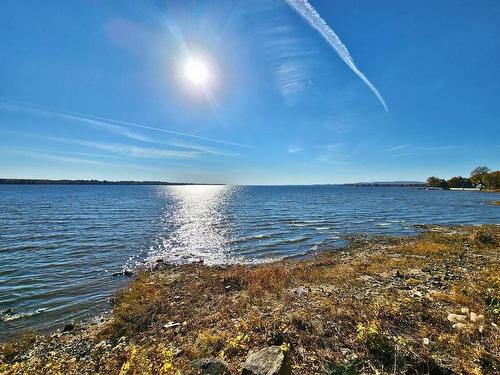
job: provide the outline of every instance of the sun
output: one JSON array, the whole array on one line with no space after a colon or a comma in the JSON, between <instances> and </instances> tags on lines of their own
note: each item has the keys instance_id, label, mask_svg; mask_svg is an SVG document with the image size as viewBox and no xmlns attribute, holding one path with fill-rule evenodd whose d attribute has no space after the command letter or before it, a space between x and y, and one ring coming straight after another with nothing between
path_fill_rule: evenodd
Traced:
<instances>
[{"instance_id":1,"label":"sun","mask_svg":"<svg viewBox=\"0 0 500 375\"><path fill-rule=\"evenodd\" d=\"M195 86L202 87L208 86L212 78L212 73L209 64L205 61L201 59L197 58L189 57L185 62L183 68L183 74L185 79L191 84Z\"/></svg>"}]
</instances>

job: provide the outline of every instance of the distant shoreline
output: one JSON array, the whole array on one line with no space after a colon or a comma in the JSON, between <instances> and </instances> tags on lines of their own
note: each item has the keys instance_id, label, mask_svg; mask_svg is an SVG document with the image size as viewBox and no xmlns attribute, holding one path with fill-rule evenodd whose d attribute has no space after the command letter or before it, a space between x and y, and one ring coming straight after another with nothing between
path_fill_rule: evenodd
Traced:
<instances>
[{"instance_id":1,"label":"distant shoreline","mask_svg":"<svg viewBox=\"0 0 500 375\"><path fill-rule=\"evenodd\" d=\"M427 187L426 183L412 182L404 183L406 182L400 182L402 183L397 182L391 183L393 182L374 182L372 183L351 183L343 184L340 186L359 187L408 187L425 188Z\"/></svg>"},{"instance_id":2,"label":"distant shoreline","mask_svg":"<svg viewBox=\"0 0 500 375\"><path fill-rule=\"evenodd\" d=\"M2 178L0 181L0 185L165 185L174 186L197 185L224 185L222 184L191 183L183 183L159 181L119 181L97 180L62 180L40 179L8 179Z\"/></svg>"},{"instance_id":3,"label":"distant shoreline","mask_svg":"<svg viewBox=\"0 0 500 375\"><path fill-rule=\"evenodd\" d=\"M160 185L175 186L198 185L227 185L220 183L200 183L153 181L134 181L130 180L120 181L98 180L76 180L62 179L58 180L50 179L27 179L5 178L0 178L0 185ZM408 187L425 188L427 183L421 182L412 182L396 181L394 182L366 182L356 183L334 184L321 184L299 185L255 185L258 186L333 186L356 187Z\"/></svg>"}]
</instances>

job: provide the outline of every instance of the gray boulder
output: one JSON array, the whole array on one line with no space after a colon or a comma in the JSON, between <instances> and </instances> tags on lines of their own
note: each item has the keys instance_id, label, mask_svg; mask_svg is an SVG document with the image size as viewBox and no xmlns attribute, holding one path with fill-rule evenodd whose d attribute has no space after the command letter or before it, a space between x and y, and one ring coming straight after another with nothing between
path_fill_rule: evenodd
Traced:
<instances>
[{"instance_id":1,"label":"gray boulder","mask_svg":"<svg viewBox=\"0 0 500 375\"><path fill-rule=\"evenodd\" d=\"M247 358L243 366L242 375L291 375L291 363L288 351L284 351L278 346L272 346L250 354Z\"/></svg>"},{"instance_id":2,"label":"gray boulder","mask_svg":"<svg viewBox=\"0 0 500 375\"><path fill-rule=\"evenodd\" d=\"M229 369L226 363L216 358L202 358L191 363L191 369L192 367L191 375L230 375Z\"/></svg>"}]
</instances>

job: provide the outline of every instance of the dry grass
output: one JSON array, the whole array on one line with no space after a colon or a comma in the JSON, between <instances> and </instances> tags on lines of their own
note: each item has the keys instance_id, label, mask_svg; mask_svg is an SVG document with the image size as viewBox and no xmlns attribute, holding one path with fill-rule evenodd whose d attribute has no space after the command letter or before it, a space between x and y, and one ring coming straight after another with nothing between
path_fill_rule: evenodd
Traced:
<instances>
[{"instance_id":1,"label":"dry grass","mask_svg":"<svg viewBox=\"0 0 500 375\"><path fill-rule=\"evenodd\" d=\"M92 326L73 334L33 339L28 345L4 346L0 351L0 373L38 373L165 374L188 373L190 361L207 356L220 357L228 363L234 374L238 373L249 351L272 344L290 347L295 374L420 373L449 373L492 374L500 372L498 319L500 315L499 226L483 227L431 228L418 238L355 240L344 250L320 254L312 259L255 266L211 267L188 265L140 275L129 288L117 294L112 319L100 326ZM447 318L450 313L466 315L463 328L455 328ZM470 312L483 317L472 322Z\"/></svg>"}]
</instances>

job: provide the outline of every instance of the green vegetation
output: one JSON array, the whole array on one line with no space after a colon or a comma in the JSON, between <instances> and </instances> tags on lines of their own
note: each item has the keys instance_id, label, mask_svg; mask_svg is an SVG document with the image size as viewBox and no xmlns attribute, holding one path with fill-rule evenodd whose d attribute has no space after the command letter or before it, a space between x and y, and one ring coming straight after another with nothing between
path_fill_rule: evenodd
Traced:
<instances>
[{"instance_id":1,"label":"green vegetation","mask_svg":"<svg viewBox=\"0 0 500 375\"><path fill-rule=\"evenodd\" d=\"M427 185L428 187L439 188L447 189L448 187L447 181L434 176L432 176L427 179Z\"/></svg>"},{"instance_id":2,"label":"green vegetation","mask_svg":"<svg viewBox=\"0 0 500 375\"><path fill-rule=\"evenodd\" d=\"M472 183L477 184L483 183L483 178L491 172L491 170L486 166L479 166L477 167L471 171L470 175L470 179Z\"/></svg>"},{"instance_id":3,"label":"green vegetation","mask_svg":"<svg viewBox=\"0 0 500 375\"><path fill-rule=\"evenodd\" d=\"M427 187L446 189L453 188L472 188L477 187L488 190L495 190L500 189L500 171L491 171L487 166L479 166L472 170L468 179L461 176L453 177L447 181L434 176L427 178Z\"/></svg>"},{"instance_id":4,"label":"green vegetation","mask_svg":"<svg viewBox=\"0 0 500 375\"><path fill-rule=\"evenodd\" d=\"M251 266L206 266L198 264L179 266L159 265L158 270L141 274L130 285L116 296L111 316L105 322L78 326L73 331L45 336L29 336L0 347L0 374L188 374L191 361L210 356L225 360L233 374L241 373L241 367L250 351L273 345L281 345L289 350L294 374L410 374L431 373L496 374L500 372L500 342L499 338L500 298L500 226L477 227L430 227L417 238L375 238L353 237L348 247L323 253L308 259Z\"/></svg>"}]
</instances>

